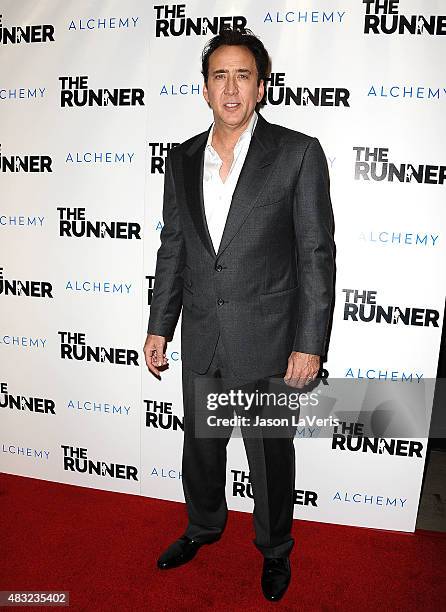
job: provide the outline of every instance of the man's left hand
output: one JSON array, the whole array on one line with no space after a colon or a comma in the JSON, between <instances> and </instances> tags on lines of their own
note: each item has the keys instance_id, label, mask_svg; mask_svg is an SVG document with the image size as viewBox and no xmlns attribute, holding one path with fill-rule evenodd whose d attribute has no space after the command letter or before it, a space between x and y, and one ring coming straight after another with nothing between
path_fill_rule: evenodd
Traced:
<instances>
[{"instance_id":1,"label":"man's left hand","mask_svg":"<svg viewBox=\"0 0 446 612\"><path fill-rule=\"evenodd\" d=\"M288 367L284 379L285 383L289 385L300 389L314 380L320 368L320 356L316 355L292 351L288 359Z\"/></svg>"}]
</instances>

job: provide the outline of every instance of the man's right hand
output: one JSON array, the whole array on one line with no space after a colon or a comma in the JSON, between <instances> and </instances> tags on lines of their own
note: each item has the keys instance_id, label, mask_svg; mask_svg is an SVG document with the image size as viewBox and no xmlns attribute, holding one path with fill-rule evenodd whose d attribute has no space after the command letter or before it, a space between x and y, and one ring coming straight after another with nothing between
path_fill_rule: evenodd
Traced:
<instances>
[{"instance_id":1,"label":"man's right hand","mask_svg":"<svg viewBox=\"0 0 446 612\"><path fill-rule=\"evenodd\" d=\"M160 372L158 368L168 365L168 361L165 354L166 341L166 337L152 334L148 334L144 346L144 352L146 364L149 370L156 376L160 378Z\"/></svg>"}]
</instances>

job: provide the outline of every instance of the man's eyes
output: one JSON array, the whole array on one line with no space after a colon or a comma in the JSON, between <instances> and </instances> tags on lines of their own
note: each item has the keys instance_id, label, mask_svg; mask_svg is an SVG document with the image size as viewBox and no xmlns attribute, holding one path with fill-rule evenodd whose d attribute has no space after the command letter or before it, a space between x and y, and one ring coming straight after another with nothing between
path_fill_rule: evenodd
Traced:
<instances>
[{"instance_id":1,"label":"man's eyes","mask_svg":"<svg viewBox=\"0 0 446 612\"><path fill-rule=\"evenodd\" d=\"M223 73L220 73L215 75L215 79L220 80L225 79L227 75ZM249 78L249 75L242 73L237 75L237 78L244 80Z\"/></svg>"}]
</instances>

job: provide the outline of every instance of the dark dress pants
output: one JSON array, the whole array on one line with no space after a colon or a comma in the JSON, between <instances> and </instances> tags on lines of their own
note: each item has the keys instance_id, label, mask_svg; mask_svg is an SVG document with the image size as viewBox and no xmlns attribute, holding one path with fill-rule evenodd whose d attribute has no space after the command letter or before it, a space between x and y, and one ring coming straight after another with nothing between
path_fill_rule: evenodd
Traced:
<instances>
[{"instance_id":1,"label":"dark dress pants","mask_svg":"<svg viewBox=\"0 0 446 612\"><path fill-rule=\"evenodd\" d=\"M204 438L195 435L195 382L201 376L232 380L235 386L247 383L235 376L228 361L220 335L209 370L203 376L183 367L184 439L182 469L182 480L188 515L188 524L185 535L201 543L218 538L223 531L227 520L227 507L225 494L227 445L232 433L232 427L226 427L224 437ZM242 426L242 433L250 471L250 478L254 500L254 509L255 545L265 557L287 557L295 543L291 535L293 515L295 476L295 454L293 441L294 431L287 437L274 438L268 437L248 437Z\"/></svg>"}]
</instances>

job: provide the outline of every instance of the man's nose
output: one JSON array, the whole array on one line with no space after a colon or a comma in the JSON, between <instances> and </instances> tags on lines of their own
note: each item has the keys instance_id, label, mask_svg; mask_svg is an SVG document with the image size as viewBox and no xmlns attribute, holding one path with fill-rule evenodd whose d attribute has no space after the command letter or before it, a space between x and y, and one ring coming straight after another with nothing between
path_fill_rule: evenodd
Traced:
<instances>
[{"instance_id":1,"label":"man's nose","mask_svg":"<svg viewBox=\"0 0 446 612\"><path fill-rule=\"evenodd\" d=\"M228 75L228 78L226 79L225 86L225 93L229 95L231 95L237 93L238 89L236 77L235 75Z\"/></svg>"}]
</instances>

